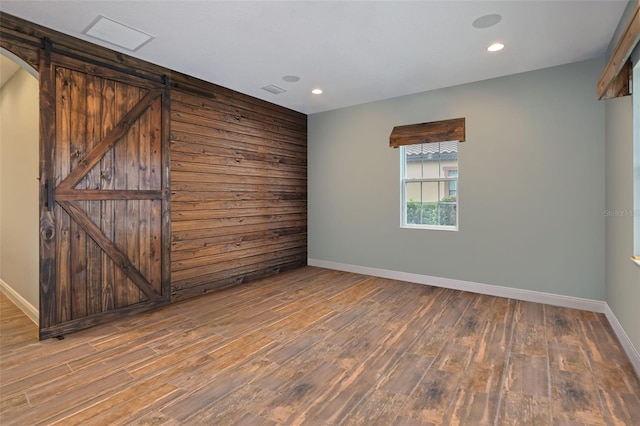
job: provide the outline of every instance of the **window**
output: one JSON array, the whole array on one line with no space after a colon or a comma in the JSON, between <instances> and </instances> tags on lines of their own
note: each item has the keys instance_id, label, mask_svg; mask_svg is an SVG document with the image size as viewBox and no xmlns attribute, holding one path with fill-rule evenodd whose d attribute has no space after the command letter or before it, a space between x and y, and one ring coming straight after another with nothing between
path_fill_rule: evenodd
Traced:
<instances>
[{"instance_id":1,"label":"window","mask_svg":"<svg viewBox=\"0 0 640 426\"><path fill-rule=\"evenodd\" d=\"M453 141L417 144L401 146L402 202L402 227L457 230L458 222L458 141Z\"/></svg>"},{"instance_id":2,"label":"window","mask_svg":"<svg viewBox=\"0 0 640 426\"><path fill-rule=\"evenodd\" d=\"M389 140L389 147L400 148L401 170L401 227L412 228L458 230L458 200L459 196L458 181L458 143L466 140L466 119L464 117L445 120L398 126L394 127Z\"/></svg>"}]
</instances>

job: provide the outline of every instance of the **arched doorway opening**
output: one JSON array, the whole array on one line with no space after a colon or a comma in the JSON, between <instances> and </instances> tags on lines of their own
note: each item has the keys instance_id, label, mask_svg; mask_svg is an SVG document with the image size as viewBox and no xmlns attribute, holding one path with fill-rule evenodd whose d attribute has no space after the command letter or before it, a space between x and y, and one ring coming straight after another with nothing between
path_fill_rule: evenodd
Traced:
<instances>
[{"instance_id":1,"label":"arched doorway opening","mask_svg":"<svg viewBox=\"0 0 640 426\"><path fill-rule=\"evenodd\" d=\"M23 60L5 49L0 48L0 290L37 324L39 304L39 110L39 84L37 71Z\"/></svg>"}]
</instances>

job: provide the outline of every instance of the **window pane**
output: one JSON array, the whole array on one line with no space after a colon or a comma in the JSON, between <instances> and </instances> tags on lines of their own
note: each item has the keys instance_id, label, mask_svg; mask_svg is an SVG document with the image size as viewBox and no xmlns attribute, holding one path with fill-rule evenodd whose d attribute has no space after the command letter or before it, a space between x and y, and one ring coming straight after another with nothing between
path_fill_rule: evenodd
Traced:
<instances>
[{"instance_id":1,"label":"window pane","mask_svg":"<svg viewBox=\"0 0 640 426\"><path fill-rule=\"evenodd\" d=\"M423 178L423 162L418 158L413 157L409 157L405 169L405 177L409 179Z\"/></svg>"},{"instance_id":2,"label":"window pane","mask_svg":"<svg viewBox=\"0 0 640 426\"><path fill-rule=\"evenodd\" d=\"M443 188L449 183L445 181L439 182L414 182L406 184L406 223L409 225L429 225L456 226L457 222L457 203L443 197Z\"/></svg>"},{"instance_id":3,"label":"window pane","mask_svg":"<svg viewBox=\"0 0 640 426\"><path fill-rule=\"evenodd\" d=\"M456 181L450 181L449 183L448 192L448 196L451 197L456 197L457 183Z\"/></svg>"},{"instance_id":4,"label":"window pane","mask_svg":"<svg viewBox=\"0 0 640 426\"><path fill-rule=\"evenodd\" d=\"M457 194L457 181L449 181L448 184L448 192L445 196L451 199L455 198ZM452 178L454 178L458 176L458 170L456 169L451 169L447 170L447 177Z\"/></svg>"},{"instance_id":5,"label":"window pane","mask_svg":"<svg viewBox=\"0 0 640 426\"><path fill-rule=\"evenodd\" d=\"M438 205L438 212L439 224L445 226L457 226L457 201L450 196L441 200Z\"/></svg>"},{"instance_id":6,"label":"window pane","mask_svg":"<svg viewBox=\"0 0 640 426\"><path fill-rule=\"evenodd\" d=\"M405 200L409 201L418 202L422 202L423 197L422 194L422 187L423 183L419 182L412 182L406 184Z\"/></svg>"},{"instance_id":7,"label":"window pane","mask_svg":"<svg viewBox=\"0 0 640 426\"><path fill-rule=\"evenodd\" d=\"M406 223L410 225L437 225L437 217L434 213L434 209L438 199L438 182L415 182L406 184Z\"/></svg>"}]
</instances>

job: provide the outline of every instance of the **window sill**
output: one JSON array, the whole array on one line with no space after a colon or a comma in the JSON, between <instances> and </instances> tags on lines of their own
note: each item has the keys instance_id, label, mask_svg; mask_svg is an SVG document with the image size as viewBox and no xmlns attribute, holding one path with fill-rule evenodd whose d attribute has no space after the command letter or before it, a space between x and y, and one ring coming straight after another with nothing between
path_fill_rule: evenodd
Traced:
<instances>
[{"instance_id":1,"label":"window sill","mask_svg":"<svg viewBox=\"0 0 640 426\"><path fill-rule=\"evenodd\" d=\"M401 225L402 230L403 229L410 229L429 230L450 231L456 232L458 231L458 227L450 226L440 226L418 225Z\"/></svg>"},{"instance_id":2,"label":"window sill","mask_svg":"<svg viewBox=\"0 0 640 426\"><path fill-rule=\"evenodd\" d=\"M632 257L631 258L631 259L636 265L640 267L640 257L636 256Z\"/></svg>"}]
</instances>

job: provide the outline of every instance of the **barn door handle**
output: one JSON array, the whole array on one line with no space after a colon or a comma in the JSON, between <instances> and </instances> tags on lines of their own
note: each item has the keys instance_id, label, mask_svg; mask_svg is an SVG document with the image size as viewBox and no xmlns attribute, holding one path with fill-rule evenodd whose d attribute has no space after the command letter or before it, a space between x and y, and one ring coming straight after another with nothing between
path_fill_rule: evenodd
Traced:
<instances>
[{"instance_id":1,"label":"barn door handle","mask_svg":"<svg viewBox=\"0 0 640 426\"><path fill-rule=\"evenodd\" d=\"M47 196L46 203L46 204L48 211L52 211L53 210L55 201L54 200L54 186L51 178L47 179L46 178L45 187Z\"/></svg>"}]
</instances>

